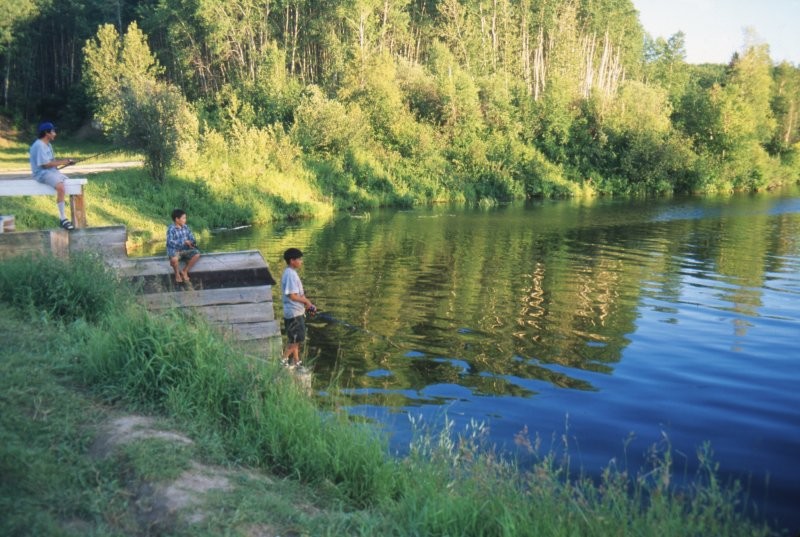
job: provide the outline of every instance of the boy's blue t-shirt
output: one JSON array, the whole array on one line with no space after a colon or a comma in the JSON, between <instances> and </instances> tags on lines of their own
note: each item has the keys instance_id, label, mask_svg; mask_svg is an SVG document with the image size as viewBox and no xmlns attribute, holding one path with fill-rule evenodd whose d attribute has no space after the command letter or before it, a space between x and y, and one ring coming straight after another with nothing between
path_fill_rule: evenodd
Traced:
<instances>
[{"instance_id":1,"label":"boy's blue t-shirt","mask_svg":"<svg viewBox=\"0 0 800 537\"><path fill-rule=\"evenodd\" d=\"M289 319L305 314L305 305L300 302L294 301L289 298L289 294L294 293L304 297L303 286L299 276L293 268L287 267L284 271L281 278L281 288L284 318Z\"/></svg>"},{"instance_id":2,"label":"boy's blue t-shirt","mask_svg":"<svg viewBox=\"0 0 800 537\"><path fill-rule=\"evenodd\" d=\"M46 144L40 140L36 140L30 147L30 164L32 173L35 179L39 180L39 178L47 169L42 167L43 164L47 164L53 160L54 156L53 150L50 144Z\"/></svg>"}]
</instances>

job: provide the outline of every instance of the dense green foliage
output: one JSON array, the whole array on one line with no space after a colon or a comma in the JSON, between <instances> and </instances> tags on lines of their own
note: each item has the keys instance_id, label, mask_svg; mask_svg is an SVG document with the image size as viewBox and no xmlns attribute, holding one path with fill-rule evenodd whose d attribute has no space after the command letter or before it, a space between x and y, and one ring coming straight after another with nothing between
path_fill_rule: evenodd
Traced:
<instances>
[{"instance_id":1,"label":"dense green foliage","mask_svg":"<svg viewBox=\"0 0 800 537\"><path fill-rule=\"evenodd\" d=\"M634 478L610 466L599 484L572 474L567 446L554 441L548 454L538 455L540 441L519 433L515 443L538 460L529 471L521 469L486 445L483 426L476 423L460 434L448 422L439 434L422 434L413 441L408 457L392 459L374 429L351 423L341 411L323 413L279 365L242 353L196 317L150 314L127 295L103 292L117 284L110 272L94 274L97 288L85 287L81 263L51 271L54 261L40 256L0 262L0 274L28 271L53 276L36 282L23 281L0 298L22 308L3 307L0 328L5 343L0 352L0 368L4 397L0 399L0 470L0 507L13 516L0 520L0 530L9 535L135 535L121 482L132 479L167 479L188 466L187 454L158 444L133 446L114 459L93 462L89 455L92 434L100 420L101 405L85 399L85 388L102 402L114 402L119 410L148 411L174 420L190 432L201 450L228 465L245 465L308 481L335 501L342 515L328 515L309 521L293 520L292 532L314 535L565 535L767 536L773 533L743 516L740 487L721 487L707 445L699 451L700 475L684 476L691 485L675 485L671 451L667 444L653 448L652 469ZM212 509L215 518L174 527L170 535L251 535L252 521L264 516L251 507L257 499L251 495ZM94 303L94 295L103 294L111 306L98 316L94 311L50 312L23 298L33 296L33 286L48 294L87 295L80 303ZM43 323L61 343L48 348L46 338L26 337L26 325L33 334ZM15 322L11 311L27 321Z\"/></svg>"},{"instance_id":2,"label":"dense green foliage","mask_svg":"<svg viewBox=\"0 0 800 537\"><path fill-rule=\"evenodd\" d=\"M369 206L447 200L504 200L527 197L689 191L757 190L797 180L800 175L800 70L791 64L773 65L767 46L749 38L726 66L686 65L683 34L654 39L644 34L631 0L488 0L316 2L249 0L189 2L76 0L67 6L38 0L29 8L9 7L12 18L0 28L0 66L5 73L3 107L22 124L46 117L76 128L90 118L100 119L111 136L143 152L152 176L161 182L176 162L202 181L216 181L201 170L225 167L232 183L251 176L229 162L261 159L241 136L268 137L266 154L280 156L258 171L259 182L278 177L338 206Z\"/></svg>"},{"instance_id":3,"label":"dense green foliage","mask_svg":"<svg viewBox=\"0 0 800 537\"><path fill-rule=\"evenodd\" d=\"M171 84L157 80L155 76L162 71L151 54L144 37L134 22L121 39L110 23L100 27L96 40L88 42L85 48L86 80L89 91L96 103L96 118L102 126L105 133L119 146L143 151L145 165L152 179L160 183L164 182L168 168L176 161L180 147L192 144L197 134L197 121L180 91Z\"/></svg>"}]
</instances>

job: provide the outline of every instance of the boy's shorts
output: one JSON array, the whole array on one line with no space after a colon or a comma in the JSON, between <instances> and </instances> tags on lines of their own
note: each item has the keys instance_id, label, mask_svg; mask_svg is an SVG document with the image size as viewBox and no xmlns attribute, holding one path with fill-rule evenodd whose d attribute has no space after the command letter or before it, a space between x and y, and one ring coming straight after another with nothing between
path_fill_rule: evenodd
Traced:
<instances>
[{"instance_id":1,"label":"boy's shorts","mask_svg":"<svg viewBox=\"0 0 800 537\"><path fill-rule=\"evenodd\" d=\"M200 254L199 249L195 248L191 248L189 249L181 250L177 252L175 256L181 261L186 261L192 259L195 255Z\"/></svg>"},{"instance_id":2,"label":"boy's shorts","mask_svg":"<svg viewBox=\"0 0 800 537\"><path fill-rule=\"evenodd\" d=\"M66 176L62 174L62 173L55 169L49 169L35 177L38 182L43 183L55 188L57 184L65 182Z\"/></svg>"},{"instance_id":3,"label":"boy's shorts","mask_svg":"<svg viewBox=\"0 0 800 537\"><path fill-rule=\"evenodd\" d=\"M284 318L285 328L289 344L296 343L300 343L304 341L306 332L305 324L304 320L305 316L303 314L292 318Z\"/></svg>"}]
</instances>

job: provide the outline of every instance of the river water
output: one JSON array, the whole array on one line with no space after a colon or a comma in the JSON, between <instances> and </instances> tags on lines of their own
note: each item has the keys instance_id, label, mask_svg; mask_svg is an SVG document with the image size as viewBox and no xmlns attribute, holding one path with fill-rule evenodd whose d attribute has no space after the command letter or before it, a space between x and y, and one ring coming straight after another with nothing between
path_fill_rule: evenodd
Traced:
<instances>
[{"instance_id":1,"label":"river water","mask_svg":"<svg viewBox=\"0 0 800 537\"><path fill-rule=\"evenodd\" d=\"M280 254L291 245L305 252L302 276L307 293L323 313L310 322L306 361L314 368L318 398L329 403L331 381L343 391L335 400L353 415L379 423L389 435L392 449L402 453L412 436L412 420L436 426L448 418L460 432L472 421L485 422L491 442L525 460L514 436L523 431L543 439L545 447L561 450L566 437L572 469L595 475L609 463L636 472L652 447L673 449L676 473L693 477L699 448L709 441L723 480L741 479L761 517L797 531L800 527L800 281L800 189L794 187L777 192L706 199L551 201L484 208L438 207L339 215L336 219L215 233L205 251L260 249L278 280L284 264ZM279 293L275 289L276 315L281 316Z\"/></svg>"}]
</instances>

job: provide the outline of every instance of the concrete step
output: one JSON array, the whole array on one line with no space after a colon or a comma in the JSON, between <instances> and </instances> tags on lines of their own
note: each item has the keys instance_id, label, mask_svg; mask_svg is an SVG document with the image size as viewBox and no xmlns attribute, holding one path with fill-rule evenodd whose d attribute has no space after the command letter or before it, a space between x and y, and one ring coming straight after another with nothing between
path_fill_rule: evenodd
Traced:
<instances>
[{"instance_id":1,"label":"concrete step","mask_svg":"<svg viewBox=\"0 0 800 537\"><path fill-rule=\"evenodd\" d=\"M166 256L110 259L107 261L118 270L121 276L141 286L143 293L157 293L179 289L207 289L230 288L266 285L276 285L267 265L259 251L255 250L203 254L190 273L191 281L183 284L175 284L174 275Z\"/></svg>"}]
</instances>

